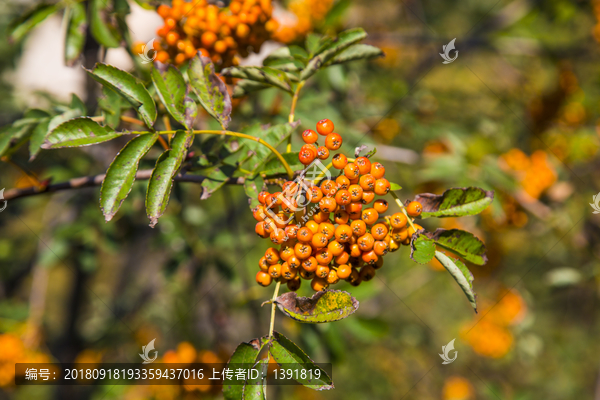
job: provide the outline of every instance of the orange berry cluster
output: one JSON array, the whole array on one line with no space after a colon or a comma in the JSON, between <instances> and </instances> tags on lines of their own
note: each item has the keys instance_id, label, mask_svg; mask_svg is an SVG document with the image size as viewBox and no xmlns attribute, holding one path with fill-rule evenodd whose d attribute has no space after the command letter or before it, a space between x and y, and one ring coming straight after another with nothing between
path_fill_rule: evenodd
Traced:
<instances>
[{"instance_id":1,"label":"orange berry cluster","mask_svg":"<svg viewBox=\"0 0 600 400\"><path fill-rule=\"evenodd\" d=\"M421 226L409 224L408 217L418 217L422 211L422 205L415 201L408 203L405 213L399 212L387 217L381 217L388 210L388 202L383 199L374 200L376 195L382 196L388 193L391 185L385 177L385 167L377 162L372 163L367 157L359 157L351 162L344 154L338 153L333 157L332 166L340 171L336 179L325 179L318 185L308 181L287 181L282 186L283 192L270 193L263 190L258 196L259 205L253 209L253 216L258 221L254 231L263 238L270 238L273 243L281 246L278 250L272 246L259 261L260 270L256 276L256 282L263 286L268 286L275 280L286 282L289 289L295 291L301 286L301 279L311 280L312 290L319 291L343 279L356 286L375 277L375 271L383 266L383 258L388 252L397 250L400 244L410 244L410 238ZM329 150L337 150L342 144L341 136L333 132L334 124L326 118L317 124L317 133L311 130L304 131L302 137L306 143L298 155L303 164L308 164L316 158L323 160L329 158ZM315 146L320 135L325 137L325 146ZM301 223L295 218L295 213L304 211ZM310 211L306 206L311 203L314 208Z\"/></svg>"},{"instance_id":2,"label":"orange berry cluster","mask_svg":"<svg viewBox=\"0 0 600 400\"><path fill-rule=\"evenodd\" d=\"M159 6L157 12L164 20L164 25L156 31L162 40L156 59L161 62L174 62L177 66L194 57L200 50L204 56L209 56L214 63L222 67L237 65L236 55L247 57L250 51L258 52L263 44L278 27L278 22L271 18L272 10L271 0L232 0L228 7L220 8L213 4L208 4L206 0L196 0L187 2L183 0L172 0L172 7L164 5Z\"/></svg>"},{"instance_id":3,"label":"orange berry cluster","mask_svg":"<svg viewBox=\"0 0 600 400\"><path fill-rule=\"evenodd\" d=\"M553 185L557 181L557 176L552 166L548 161L547 153L542 150L538 150L528 156L519 149L514 148L501 156L501 158L506 164L517 176L524 191L530 196L535 199L540 198L544 191Z\"/></svg>"}]
</instances>

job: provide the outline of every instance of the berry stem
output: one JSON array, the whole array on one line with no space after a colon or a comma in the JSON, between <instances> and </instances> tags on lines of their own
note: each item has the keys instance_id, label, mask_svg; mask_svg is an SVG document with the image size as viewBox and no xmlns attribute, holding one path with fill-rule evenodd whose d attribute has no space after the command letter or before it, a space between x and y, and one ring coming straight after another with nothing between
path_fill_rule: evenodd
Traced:
<instances>
[{"instance_id":1,"label":"berry stem","mask_svg":"<svg viewBox=\"0 0 600 400\"><path fill-rule=\"evenodd\" d=\"M406 208L402 202L394 191L390 191L389 193L395 198L396 203L400 206L401 210L406 216L409 224L412 229L416 231L417 230L414 225L413 222L412 218L407 214Z\"/></svg>"},{"instance_id":2,"label":"berry stem","mask_svg":"<svg viewBox=\"0 0 600 400\"><path fill-rule=\"evenodd\" d=\"M269 332L268 339L270 339L273 335L275 316L276 305L274 301L278 296L279 291L281 283L279 280L276 284L275 289L272 300L274 300L273 301L271 309L271 315Z\"/></svg>"},{"instance_id":3,"label":"berry stem","mask_svg":"<svg viewBox=\"0 0 600 400\"><path fill-rule=\"evenodd\" d=\"M294 120L295 114L295 110L299 96L299 92L303 87L305 83L305 81L304 80L299 82L297 86L293 96L292 101L290 112L288 119L288 121L290 124L295 121ZM291 141L292 138L290 134L286 150L287 153L291 152L292 148Z\"/></svg>"},{"instance_id":4,"label":"berry stem","mask_svg":"<svg viewBox=\"0 0 600 400\"><path fill-rule=\"evenodd\" d=\"M268 143L261 139L253 136L241 133L224 130L193 130L192 133L197 134L221 135L228 136L232 136L247 139L254 140L267 147L276 155L283 165L287 172L289 179L293 179L294 173L287 162L279 152L272 146ZM157 131L158 135L165 134L171 135L177 132L173 130L169 130L167 131ZM144 134L149 134L154 132L142 131L131 131L128 133L137 135Z\"/></svg>"}]
</instances>

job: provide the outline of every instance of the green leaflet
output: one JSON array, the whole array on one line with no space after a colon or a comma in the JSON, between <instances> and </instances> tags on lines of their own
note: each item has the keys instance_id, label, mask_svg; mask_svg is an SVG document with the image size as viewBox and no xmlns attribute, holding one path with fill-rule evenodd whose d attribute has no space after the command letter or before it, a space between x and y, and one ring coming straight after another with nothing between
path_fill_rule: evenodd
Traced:
<instances>
[{"instance_id":1,"label":"green leaflet","mask_svg":"<svg viewBox=\"0 0 600 400\"><path fill-rule=\"evenodd\" d=\"M152 97L144 86L138 82L135 77L127 72L106 64L97 63L92 71L86 70L94 79L103 85L108 87L113 90L124 98L135 107L146 124L150 127L152 127L157 116L156 106Z\"/></svg>"},{"instance_id":2,"label":"green leaflet","mask_svg":"<svg viewBox=\"0 0 600 400\"><path fill-rule=\"evenodd\" d=\"M162 102L171 116L177 121L190 130L197 114L197 108L195 103L188 95L188 87L181 73L174 66L162 64L157 62L151 72L152 81Z\"/></svg>"},{"instance_id":3,"label":"green leaflet","mask_svg":"<svg viewBox=\"0 0 600 400\"><path fill-rule=\"evenodd\" d=\"M40 150L42 145L49 130L50 118L45 118L39 121L41 122L34 128L29 143L30 161L34 159Z\"/></svg>"},{"instance_id":4,"label":"green leaflet","mask_svg":"<svg viewBox=\"0 0 600 400\"><path fill-rule=\"evenodd\" d=\"M320 323L336 321L343 319L354 313L358 308L359 302L348 293L344 291L334 290L326 290L315 293L311 298L303 297L297 297L296 292L289 292L282 295L275 299L274 302L285 315L297 321L308 323Z\"/></svg>"},{"instance_id":5,"label":"green leaflet","mask_svg":"<svg viewBox=\"0 0 600 400\"><path fill-rule=\"evenodd\" d=\"M422 233L425 232L421 230L416 233L411 240L411 253L410 257L416 262L421 264L425 264L431 261L435 255L436 249L435 242Z\"/></svg>"},{"instance_id":6,"label":"green leaflet","mask_svg":"<svg viewBox=\"0 0 600 400\"><path fill-rule=\"evenodd\" d=\"M365 44L354 44L343 51L330 60L327 64L328 65L340 64L352 61L364 59L369 59L384 56L384 52L380 49L374 46L369 45Z\"/></svg>"},{"instance_id":7,"label":"green leaflet","mask_svg":"<svg viewBox=\"0 0 600 400\"><path fill-rule=\"evenodd\" d=\"M456 281L464 292L475 311L477 313L476 293L473 290L473 275L463 263L459 260L450 258L443 253L436 250L435 255L436 259L444 266Z\"/></svg>"},{"instance_id":8,"label":"green leaflet","mask_svg":"<svg viewBox=\"0 0 600 400\"><path fill-rule=\"evenodd\" d=\"M41 147L44 149L51 149L67 147L78 147L96 144L111 140L122 135L122 133L113 131L111 128L101 126L90 118L84 117L80 117L65 122L58 126L49 133Z\"/></svg>"},{"instance_id":9,"label":"green leaflet","mask_svg":"<svg viewBox=\"0 0 600 400\"><path fill-rule=\"evenodd\" d=\"M146 207L147 215L150 220L150 226L154 227L166 209L170 196L173 180L177 173L193 140L193 134L187 131L177 131L171 142L171 149L164 152L157 161L149 181L146 197Z\"/></svg>"},{"instance_id":10,"label":"green leaflet","mask_svg":"<svg viewBox=\"0 0 600 400\"><path fill-rule=\"evenodd\" d=\"M447 230L439 228L432 234L427 234L428 237L436 242L439 246L449 250L467 260L476 264L481 265L487 263L486 248L482 241L469 232L456 229Z\"/></svg>"},{"instance_id":11,"label":"green leaflet","mask_svg":"<svg viewBox=\"0 0 600 400\"><path fill-rule=\"evenodd\" d=\"M261 192L264 185L264 180L259 174L253 179L246 178L244 182L244 188L245 192L249 199L250 210L260 204L257 199L260 192Z\"/></svg>"},{"instance_id":12,"label":"green leaflet","mask_svg":"<svg viewBox=\"0 0 600 400\"><path fill-rule=\"evenodd\" d=\"M79 57L83 49L85 42L85 37L87 26L87 20L85 6L81 3L73 3L68 6L65 15L67 26L66 32L64 56L65 62L69 66L73 66L76 61Z\"/></svg>"},{"instance_id":13,"label":"green leaflet","mask_svg":"<svg viewBox=\"0 0 600 400\"><path fill-rule=\"evenodd\" d=\"M191 61L187 72L190 84L197 95L202 105L210 115L214 117L221 125L225 130L231 119L230 115L232 110L232 105L230 97L224 82L215 74L214 66L210 58L201 56L199 52Z\"/></svg>"},{"instance_id":14,"label":"green leaflet","mask_svg":"<svg viewBox=\"0 0 600 400\"><path fill-rule=\"evenodd\" d=\"M292 92L290 79L285 72L269 67L230 67L223 70L223 75L237 78L250 80L277 87L286 91Z\"/></svg>"},{"instance_id":15,"label":"green leaflet","mask_svg":"<svg viewBox=\"0 0 600 400\"><path fill-rule=\"evenodd\" d=\"M260 339L254 339L249 342L242 342L236 349L228 362L228 366L231 364L246 364L247 368L251 368L256 362L262 347L262 338ZM223 387L224 400L241 400L243 397L244 385L231 385L224 384Z\"/></svg>"},{"instance_id":16,"label":"green leaflet","mask_svg":"<svg viewBox=\"0 0 600 400\"><path fill-rule=\"evenodd\" d=\"M119 47L121 38L115 27L107 23L104 18L105 18L106 10L108 6L104 0L90 0L89 4L90 8L90 31L93 37L101 44L106 47L111 48Z\"/></svg>"},{"instance_id":17,"label":"green leaflet","mask_svg":"<svg viewBox=\"0 0 600 400\"><path fill-rule=\"evenodd\" d=\"M275 148L285 141L294 129L299 125L300 121L296 121L290 125L289 123L276 125L274 126L255 124L243 130L244 133L263 140ZM256 141L243 138L239 141L244 143L255 155L250 161L251 165L250 170L255 171L258 169L272 156L272 152L265 146Z\"/></svg>"},{"instance_id":18,"label":"green leaflet","mask_svg":"<svg viewBox=\"0 0 600 400\"><path fill-rule=\"evenodd\" d=\"M438 217L453 217L475 215L481 212L493 201L494 195L494 191L486 191L480 188L472 187L467 188L452 188L445 191L442 195L438 195L427 193L417 195L414 200L420 202L423 207L423 211L419 218Z\"/></svg>"},{"instance_id":19,"label":"green leaflet","mask_svg":"<svg viewBox=\"0 0 600 400\"><path fill-rule=\"evenodd\" d=\"M248 80L241 80L237 82L237 83L233 91L232 98L238 98L243 97L253 92L269 88L272 86L266 84L254 81Z\"/></svg>"},{"instance_id":20,"label":"green leaflet","mask_svg":"<svg viewBox=\"0 0 600 400\"><path fill-rule=\"evenodd\" d=\"M144 134L129 141L125 146L117 155L109 167L102 184L100 196L100 206L107 222L110 221L117 212L125 198L128 196L133 186L140 161L154 144L158 138L158 134Z\"/></svg>"},{"instance_id":21,"label":"green leaflet","mask_svg":"<svg viewBox=\"0 0 600 400\"><path fill-rule=\"evenodd\" d=\"M313 375L312 379L307 376L304 380L300 375L297 375L298 379L294 379L306 387L317 390L329 390L334 388L333 382L324 370L319 367L293 342L279 332L274 332L274 340L270 349L270 353L278 364L290 364L289 368L293 370L301 370L310 368L311 370L321 369L320 379Z\"/></svg>"},{"instance_id":22,"label":"green leaflet","mask_svg":"<svg viewBox=\"0 0 600 400\"><path fill-rule=\"evenodd\" d=\"M306 67L302 72L300 76L300 80L305 80L314 74L334 57L341 52L353 44L362 40L367 36L366 32L361 28L355 28L340 33L338 37L328 43L319 49L317 54L311 59Z\"/></svg>"},{"instance_id":23,"label":"green leaflet","mask_svg":"<svg viewBox=\"0 0 600 400\"><path fill-rule=\"evenodd\" d=\"M8 29L9 39L16 41L21 40L28 32L55 12L62 8L57 4L49 4L44 2L39 4L29 11L9 24Z\"/></svg>"}]
</instances>

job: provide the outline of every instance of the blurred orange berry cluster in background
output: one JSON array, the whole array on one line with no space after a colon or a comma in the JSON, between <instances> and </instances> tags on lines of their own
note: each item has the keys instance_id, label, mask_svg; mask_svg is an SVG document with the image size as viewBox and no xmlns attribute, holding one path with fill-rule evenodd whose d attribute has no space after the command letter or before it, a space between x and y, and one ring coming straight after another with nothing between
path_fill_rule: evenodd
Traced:
<instances>
[{"instance_id":1,"label":"blurred orange berry cluster in background","mask_svg":"<svg viewBox=\"0 0 600 400\"><path fill-rule=\"evenodd\" d=\"M512 347L514 339L509 327L522 321L527 311L526 305L523 299L516 290L512 289L504 294L499 294L497 305L489 305L482 307L481 318L474 326L472 322L463 326L461 330L461 336L473 349L477 353L483 356L493 358L500 358L505 356Z\"/></svg>"},{"instance_id":2,"label":"blurred orange berry cluster in background","mask_svg":"<svg viewBox=\"0 0 600 400\"><path fill-rule=\"evenodd\" d=\"M501 156L501 160L505 163L509 170L513 171L517 177L524 191L533 199L538 199L544 191L553 185L557 181L557 176L554 169L547 159L547 153L542 150L536 150L529 158L524 152L516 148L514 148Z\"/></svg>"},{"instance_id":3,"label":"blurred orange berry cluster in background","mask_svg":"<svg viewBox=\"0 0 600 400\"><path fill-rule=\"evenodd\" d=\"M13 333L5 333L0 335L0 387L14 386L15 370L15 363L46 363L50 362L50 358L45 354L36 349L27 346L19 336Z\"/></svg>"},{"instance_id":4,"label":"blurred orange berry cluster in background","mask_svg":"<svg viewBox=\"0 0 600 400\"><path fill-rule=\"evenodd\" d=\"M161 40L156 59L161 62L173 62L178 65L182 64L200 51L205 56L210 56L213 62L222 68L238 64L237 55L247 57L250 51L259 52L262 45L278 29L278 23L272 17L272 7L271 0L232 0L228 7L221 8L204 0L198 0L187 2L183 0L173 0L172 7L162 5L158 7L157 12L164 20L164 25L156 31Z\"/></svg>"},{"instance_id":5,"label":"blurred orange berry cluster in background","mask_svg":"<svg viewBox=\"0 0 600 400\"><path fill-rule=\"evenodd\" d=\"M469 400L474 398L474 389L470 382L466 379L462 377L458 376L451 376L445 380L442 393L442 400Z\"/></svg>"},{"instance_id":6,"label":"blurred orange berry cluster in background","mask_svg":"<svg viewBox=\"0 0 600 400\"><path fill-rule=\"evenodd\" d=\"M284 15L281 16L281 23L279 28L274 35L274 39L284 43L289 43L295 41L304 36L311 31L315 23L324 19L334 3L333 0L292 0L287 7L292 14Z\"/></svg>"}]
</instances>

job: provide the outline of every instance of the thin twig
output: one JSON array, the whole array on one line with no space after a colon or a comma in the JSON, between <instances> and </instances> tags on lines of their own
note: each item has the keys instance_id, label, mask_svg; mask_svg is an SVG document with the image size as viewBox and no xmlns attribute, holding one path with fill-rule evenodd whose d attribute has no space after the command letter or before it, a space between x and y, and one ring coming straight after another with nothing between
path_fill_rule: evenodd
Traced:
<instances>
[{"instance_id":1,"label":"thin twig","mask_svg":"<svg viewBox=\"0 0 600 400\"><path fill-rule=\"evenodd\" d=\"M41 188L33 186L28 188L18 189L10 189L4 192L4 201L46 193L50 193L59 191L89 187L100 186L105 178L105 174L75 178L67 181L49 185L45 187ZM198 175L178 174L173 181L196 183L202 183L207 177ZM152 173L152 168L145 170L139 170L136 174L136 180L146 180L150 178ZM245 178L242 177L238 178L229 178L226 183L240 185L244 183Z\"/></svg>"},{"instance_id":2,"label":"thin twig","mask_svg":"<svg viewBox=\"0 0 600 400\"><path fill-rule=\"evenodd\" d=\"M292 101L290 112L288 119L288 121L290 124L294 122L295 114L295 110L299 96L300 91L303 87L305 83L305 81L304 80L299 82L297 86L293 96ZM286 150L287 153L291 152L292 148L291 147L291 142L292 138L290 134Z\"/></svg>"}]
</instances>

